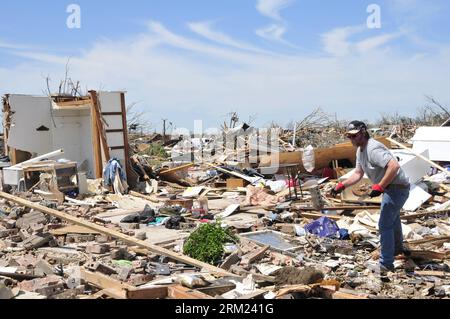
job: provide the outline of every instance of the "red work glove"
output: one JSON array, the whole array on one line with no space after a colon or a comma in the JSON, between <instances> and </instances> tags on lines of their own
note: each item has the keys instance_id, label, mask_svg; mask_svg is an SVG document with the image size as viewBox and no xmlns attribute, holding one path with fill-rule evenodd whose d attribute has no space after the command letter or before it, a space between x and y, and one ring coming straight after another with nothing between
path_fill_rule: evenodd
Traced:
<instances>
[{"instance_id":1,"label":"red work glove","mask_svg":"<svg viewBox=\"0 0 450 319\"><path fill-rule=\"evenodd\" d=\"M344 184L342 183L338 183L338 185L334 188L331 190L331 194L334 198L346 188Z\"/></svg>"},{"instance_id":2,"label":"red work glove","mask_svg":"<svg viewBox=\"0 0 450 319\"><path fill-rule=\"evenodd\" d=\"M371 198L377 197L384 193L384 189L378 184L376 184L372 186L372 190L368 197L372 197Z\"/></svg>"}]
</instances>

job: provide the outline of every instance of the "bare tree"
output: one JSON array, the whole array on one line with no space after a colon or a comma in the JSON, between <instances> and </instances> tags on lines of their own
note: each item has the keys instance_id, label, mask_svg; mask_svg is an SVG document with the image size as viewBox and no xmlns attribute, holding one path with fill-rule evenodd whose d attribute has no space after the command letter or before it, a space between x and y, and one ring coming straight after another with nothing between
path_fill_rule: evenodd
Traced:
<instances>
[{"instance_id":1,"label":"bare tree","mask_svg":"<svg viewBox=\"0 0 450 319\"><path fill-rule=\"evenodd\" d=\"M134 102L130 104L129 104L126 109L127 117L127 121L128 129L130 130L139 131L139 133L148 134L150 133L154 126L153 123L148 122L145 118L146 113L145 111L137 110L136 107L138 104L138 102Z\"/></svg>"}]
</instances>

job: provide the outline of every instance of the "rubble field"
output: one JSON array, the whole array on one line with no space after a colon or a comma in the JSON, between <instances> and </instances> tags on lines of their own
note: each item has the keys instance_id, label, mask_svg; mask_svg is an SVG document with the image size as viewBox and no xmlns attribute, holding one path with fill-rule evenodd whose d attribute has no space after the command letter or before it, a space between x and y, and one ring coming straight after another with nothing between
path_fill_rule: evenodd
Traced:
<instances>
[{"instance_id":1,"label":"rubble field","mask_svg":"<svg viewBox=\"0 0 450 319\"><path fill-rule=\"evenodd\" d=\"M225 129L224 133L246 142L215 153L220 143L213 137L201 142L190 140L191 147L185 148L185 140L167 140L159 135L123 135L124 145L114 149L104 146L123 132L123 128L105 130L99 118L103 113L95 111L96 101L106 106L106 102L122 96L92 91L90 96L80 100L56 101L56 108L93 116L94 152L85 163L82 154L70 153L80 157L64 160L55 158L67 155L63 149L44 153L31 150L19 151L14 147L16 131L7 125L6 151L15 154L2 162L2 190L0 194L0 299L381 299L448 299L450 295L450 158L448 141L427 139L423 136L443 136L433 132L437 129L448 131L449 127L429 127L431 134L421 127L404 127L395 134L380 128L374 136L391 149L411 182L410 196L401 212L405 250L396 256L394 272L381 273L377 270L380 243L378 229L381 199L366 196L371 183L366 180L335 198L329 194L337 183L347 178L355 165L355 148L344 140L334 137L343 135L340 127L330 127L327 131L298 126L298 143L290 143L294 131L284 132L276 150L269 144L269 152L255 157L250 150L252 134L263 134L245 125ZM18 102L11 97L4 111L19 109ZM120 116L126 120L125 112L113 111L104 116ZM19 113L10 112L6 118L10 121ZM279 159L275 168L272 164L273 155ZM85 106L93 102L92 114ZM211 156L199 159L206 151Z\"/></svg>"}]
</instances>

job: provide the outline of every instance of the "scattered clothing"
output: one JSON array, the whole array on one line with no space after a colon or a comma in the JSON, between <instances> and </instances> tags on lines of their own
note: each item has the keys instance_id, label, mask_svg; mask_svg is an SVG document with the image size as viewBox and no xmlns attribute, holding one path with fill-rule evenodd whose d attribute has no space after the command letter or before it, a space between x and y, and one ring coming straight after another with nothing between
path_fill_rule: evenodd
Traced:
<instances>
[{"instance_id":1,"label":"scattered clothing","mask_svg":"<svg viewBox=\"0 0 450 319\"><path fill-rule=\"evenodd\" d=\"M110 159L103 172L103 181L105 186L112 186L116 194L123 194L127 191L128 187L126 180L126 175L118 159L114 157L114 158Z\"/></svg>"},{"instance_id":2,"label":"scattered clothing","mask_svg":"<svg viewBox=\"0 0 450 319\"><path fill-rule=\"evenodd\" d=\"M141 213L137 213L129 215L123 218L120 222L123 223L140 223L145 224L153 222L156 220L154 210L147 205L146 205L144 209Z\"/></svg>"}]
</instances>

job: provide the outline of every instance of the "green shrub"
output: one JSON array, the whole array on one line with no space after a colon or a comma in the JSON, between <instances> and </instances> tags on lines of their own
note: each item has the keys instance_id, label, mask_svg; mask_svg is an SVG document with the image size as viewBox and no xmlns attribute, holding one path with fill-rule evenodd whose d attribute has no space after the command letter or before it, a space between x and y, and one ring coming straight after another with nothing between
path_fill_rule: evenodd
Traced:
<instances>
[{"instance_id":1,"label":"green shrub","mask_svg":"<svg viewBox=\"0 0 450 319\"><path fill-rule=\"evenodd\" d=\"M148 149L143 152L146 155L150 156L154 156L162 158L167 158L169 157L164 148L161 144L157 143L152 143Z\"/></svg>"},{"instance_id":2,"label":"green shrub","mask_svg":"<svg viewBox=\"0 0 450 319\"><path fill-rule=\"evenodd\" d=\"M183 247L184 254L200 261L215 265L220 261L224 253L223 245L230 242L237 242L238 240L236 236L232 234L230 229L225 229L221 227L220 222L213 223L207 223L203 224L188 237Z\"/></svg>"}]
</instances>

